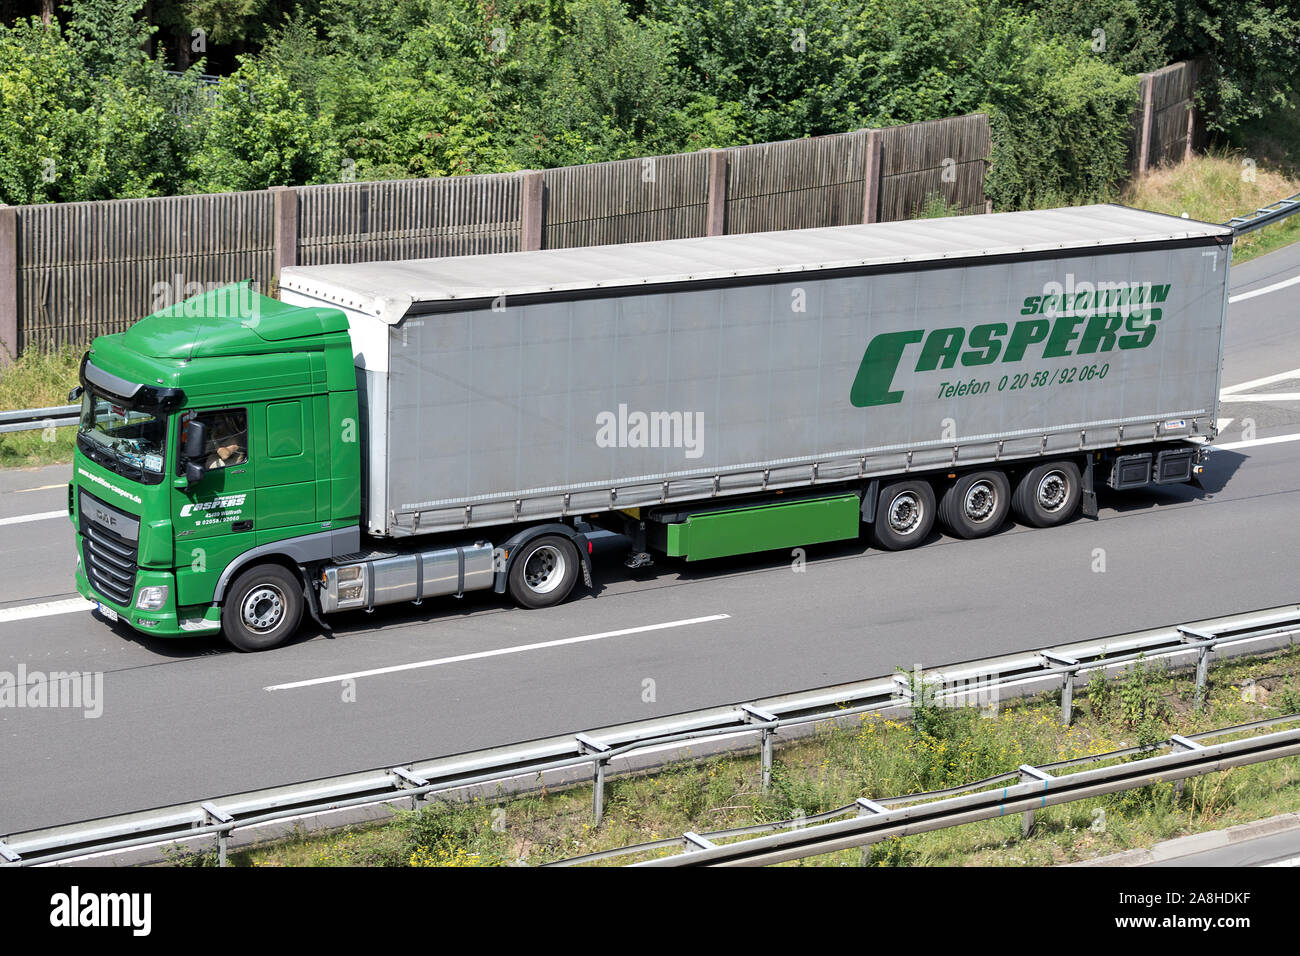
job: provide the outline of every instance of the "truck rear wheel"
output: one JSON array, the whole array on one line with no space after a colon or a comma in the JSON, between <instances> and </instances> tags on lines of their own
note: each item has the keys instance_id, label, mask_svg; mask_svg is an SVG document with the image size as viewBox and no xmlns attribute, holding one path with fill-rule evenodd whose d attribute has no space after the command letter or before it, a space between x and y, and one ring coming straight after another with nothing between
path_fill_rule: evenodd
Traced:
<instances>
[{"instance_id":1,"label":"truck rear wheel","mask_svg":"<svg viewBox=\"0 0 1300 956\"><path fill-rule=\"evenodd\" d=\"M1056 461L1037 466L1024 474L1019 481L1012 502L1016 515L1027 524L1038 527L1047 527L1059 524L1072 517L1077 510L1081 497L1081 484L1079 468L1071 461Z\"/></svg>"},{"instance_id":2,"label":"truck rear wheel","mask_svg":"<svg viewBox=\"0 0 1300 956\"><path fill-rule=\"evenodd\" d=\"M991 470L969 474L958 478L944 493L939 508L939 517L944 526L957 537L970 539L985 536L1000 528L1009 513L1011 495L1010 482L1001 471Z\"/></svg>"},{"instance_id":3,"label":"truck rear wheel","mask_svg":"<svg viewBox=\"0 0 1300 956\"><path fill-rule=\"evenodd\" d=\"M934 491L927 481L906 481L888 485L880 490L872 532L873 541L880 547L889 550L904 550L921 544L932 530L936 512Z\"/></svg>"},{"instance_id":4,"label":"truck rear wheel","mask_svg":"<svg viewBox=\"0 0 1300 956\"><path fill-rule=\"evenodd\" d=\"M221 616L223 633L229 643L241 651L250 652L265 650L279 645L296 631L303 612L304 602L301 581L283 566L276 564L261 564L248 569L239 574L227 593Z\"/></svg>"},{"instance_id":5,"label":"truck rear wheel","mask_svg":"<svg viewBox=\"0 0 1300 956\"><path fill-rule=\"evenodd\" d=\"M522 607L533 609L553 606L563 602L570 594L578 577L580 560L576 547L568 538L558 535L542 535L524 544L512 560L508 577L508 589L512 598Z\"/></svg>"}]
</instances>

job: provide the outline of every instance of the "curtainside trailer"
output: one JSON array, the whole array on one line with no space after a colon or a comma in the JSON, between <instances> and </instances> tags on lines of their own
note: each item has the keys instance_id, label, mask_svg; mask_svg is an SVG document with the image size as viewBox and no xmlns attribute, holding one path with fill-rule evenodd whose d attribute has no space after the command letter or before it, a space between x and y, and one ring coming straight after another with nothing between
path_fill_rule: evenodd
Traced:
<instances>
[{"instance_id":1,"label":"curtainside trailer","mask_svg":"<svg viewBox=\"0 0 1300 956\"><path fill-rule=\"evenodd\" d=\"M922 544L937 527L964 539L990 534L1013 518L1042 528L1097 511L1096 491L1195 481L1215 432L1232 229L1110 205L480 256L284 268L276 301L240 285L215 289L147 316L124 333L97 337L81 366L81 418L68 507L78 538L77 588L107 615L158 636L220 631L240 650L279 645L307 613L318 622L335 612L492 589L531 609L558 604L592 574L589 537L596 529L626 535L631 568L662 558L693 561L869 536L876 546L897 550Z\"/></svg>"}]
</instances>

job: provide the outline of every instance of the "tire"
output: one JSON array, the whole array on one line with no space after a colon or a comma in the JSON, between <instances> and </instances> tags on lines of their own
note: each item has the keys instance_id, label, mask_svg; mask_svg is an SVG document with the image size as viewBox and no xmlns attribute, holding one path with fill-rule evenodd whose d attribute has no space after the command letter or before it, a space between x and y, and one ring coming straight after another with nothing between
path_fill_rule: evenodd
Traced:
<instances>
[{"instance_id":1,"label":"tire","mask_svg":"<svg viewBox=\"0 0 1300 956\"><path fill-rule=\"evenodd\" d=\"M283 566L276 564L260 564L241 572L236 578L226 596L222 611L222 631L227 641L241 652L252 652L265 650L278 646L295 633L304 609L303 584L299 578Z\"/></svg>"},{"instance_id":2,"label":"tire","mask_svg":"<svg viewBox=\"0 0 1300 956\"><path fill-rule=\"evenodd\" d=\"M1056 461L1037 466L1023 475L1017 485L1012 501L1012 506L1018 518L1027 524L1037 527L1048 527L1060 524L1074 516L1078 509L1081 498L1081 483L1079 468L1071 461Z\"/></svg>"},{"instance_id":3,"label":"tire","mask_svg":"<svg viewBox=\"0 0 1300 956\"><path fill-rule=\"evenodd\" d=\"M958 478L945 492L939 505L938 516L944 527L956 537L968 539L983 537L999 529L1007 519L1011 503L1011 489L1009 480L1001 471L989 470L969 474Z\"/></svg>"},{"instance_id":4,"label":"tire","mask_svg":"<svg viewBox=\"0 0 1300 956\"><path fill-rule=\"evenodd\" d=\"M578 578L580 557L572 541L562 535L542 535L525 543L512 558L507 580L507 588L514 601L522 607L532 609L550 607L562 603L570 594Z\"/></svg>"},{"instance_id":5,"label":"tire","mask_svg":"<svg viewBox=\"0 0 1300 956\"><path fill-rule=\"evenodd\" d=\"M872 540L880 547L887 550L905 550L923 543L933 528L936 511L934 491L927 481L906 481L890 484L880 490L872 531Z\"/></svg>"}]
</instances>

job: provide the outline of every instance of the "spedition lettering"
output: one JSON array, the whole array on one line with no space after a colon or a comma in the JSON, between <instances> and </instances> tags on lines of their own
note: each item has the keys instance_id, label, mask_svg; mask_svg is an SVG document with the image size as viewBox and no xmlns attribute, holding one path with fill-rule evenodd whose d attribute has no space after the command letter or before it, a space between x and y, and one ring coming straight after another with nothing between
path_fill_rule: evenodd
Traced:
<instances>
[{"instance_id":1,"label":"spedition lettering","mask_svg":"<svg viewBox=\"0 0 1300 956\"><path fill-rule=\"evenodd\" d=\"M1011 323L997 322L977 325L972 328L953 327L880 333L868 343L849 398L856 408L900 403L905 391L892 389L894 378L905 357L915 356L914 372L920 373L1019 362L1028 357L1048 359L1146 348L1154 340L1163 311L1149 303L1165 301L1170 286L1166 285L1134 293L1121 304L1114 300L1098 300L1095 294L1084 304L1054 296L1026 297L1020 314L1030 316ZM1054 314L1064 301L1069 301L1071 311Z\"/></svg>"}]
</instances>

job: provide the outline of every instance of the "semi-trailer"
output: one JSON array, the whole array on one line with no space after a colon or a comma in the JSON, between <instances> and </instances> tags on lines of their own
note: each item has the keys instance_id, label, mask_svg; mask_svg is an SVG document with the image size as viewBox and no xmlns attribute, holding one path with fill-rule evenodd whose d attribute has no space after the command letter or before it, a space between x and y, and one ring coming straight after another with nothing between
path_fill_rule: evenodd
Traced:
<instances>
[{"instance_id":1,"label":"semi-trailer","mask_svg":"<svg viewBox=\"0 0 1300 956\"><path fill-rule=\"evenodd\" d=\"M332 613L493 589L529 609L556 605L592 578L591 536L597 529L626 535L631 568L661 557L688 562L856 538L865 530L881 549L914 548L942 529L960 538L983 537L1014 519L1041 528L1097 513L1096 491L1195 481L1216 428L1232 229L1113 205L471 256L283 268L276 300L241 284L214 289L146 316L124 332L95 338L80 367L81 414L67 508L77 534L76 588L107 616L159 637L216 632L246 652L280 645L308 615L320 624Z\"/></svg>"}]
</instances>

